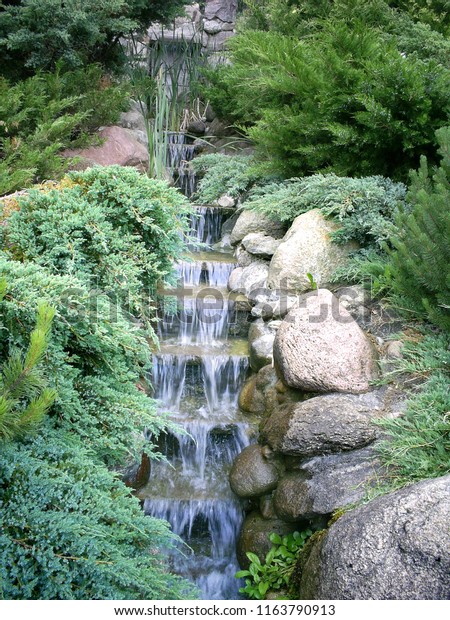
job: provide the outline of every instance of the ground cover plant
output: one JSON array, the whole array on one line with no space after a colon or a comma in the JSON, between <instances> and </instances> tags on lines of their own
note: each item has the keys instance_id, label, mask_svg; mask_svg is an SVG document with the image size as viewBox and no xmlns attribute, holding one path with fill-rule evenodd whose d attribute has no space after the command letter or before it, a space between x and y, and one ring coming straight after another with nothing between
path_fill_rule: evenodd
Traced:
<instances>
[{"instance_id":1,"label":"ground cover plant","mask_svg":"<svg viewBox=\"0 0 450 620\"><path fill-rule=\"evenodd\" d=\"M122 295L127 278L137 299L138 288L146 302L158 279L171 271L171 257L181 249L185 202L179 193L130 169L113 167L74 174L59 187L42 187L14 200L4 201L0 264L2 286L0 348L3 364L2 403L13 411L18 428L3 427L0 470L2 597L7 598L187 598L195 593L187 583L170 575L162 552L174 542L166 523L143 516L138 502L111 469L128 464L145 450L152 456L156 450L144 439L144 429L156 437L169 424L145 390L145 379L149 366L151 325L137 320L136 305ZM45 410L49 411L39 426L19 424L32 403L41 421ZM20 388L20 396L10 389L11 382Z\"/></svg>"}]
</instances>

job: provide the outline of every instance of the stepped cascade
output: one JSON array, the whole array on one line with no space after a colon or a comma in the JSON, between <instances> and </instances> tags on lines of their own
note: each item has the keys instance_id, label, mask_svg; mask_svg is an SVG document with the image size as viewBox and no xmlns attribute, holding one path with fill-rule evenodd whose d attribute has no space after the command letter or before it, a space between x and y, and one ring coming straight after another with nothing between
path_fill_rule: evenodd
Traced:
<instances>
[{"instance_id":1,"label":"stepped cascade","mask_svg":"<svg viewBox=\"0 0 450 620\"><path fill-rule=\"evenodd\" d=\"M229 487L228 472L234 459L256 434L256 426L250 419L239 412L237 402L239 391L248 373L247 339L238 337L238 325L242 317L234 300L228 297L226 286L229 275L236 264L231 254L213 252L209 246L219 240L223 221L230 214L219 207L197 207L191 221L191 253L176 265L178 287L167 291L159 323L160 351L154 355L152 381L161 410L170 412L171 419L182 428L182 432L167 433L160 442L159 448L168 460L154 464L148 484L139 494L146 514L169 521L174 531L186 544L171 555L172 570L198 583L203 599L233 600L238 597L239 582L233 577L238 568L235 552L236 541L243 518L242 506Z\"/></svg>"},{"instance_id":2,"label":"stepped cascade","mask_svg":"<svg viewBox=\"0 0 450 620\"><path fill-rule=\"evenodd\" d=\"M196 178L193 171L189 166L189 162L194 158L195 147L192 143L192 139L186 136L185 132L167 132L167 167L170 174L174 179L177 185L180 189L187 197L191 197L195 191L196 187Z\"/></svg>"}]
</instances>

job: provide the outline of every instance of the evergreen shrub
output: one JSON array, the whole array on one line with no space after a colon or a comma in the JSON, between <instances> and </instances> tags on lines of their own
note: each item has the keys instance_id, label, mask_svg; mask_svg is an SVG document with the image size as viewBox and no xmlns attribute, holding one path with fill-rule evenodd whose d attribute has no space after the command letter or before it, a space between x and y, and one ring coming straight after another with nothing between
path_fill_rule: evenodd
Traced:
<instances>
[{"instance_id":1,"label":"evergreen shrub","mask_svg":"<svg viewBox=\"0 0 450 620\"><path fill-rule=\"evenodd\" d=\"M166 522L144 516L137 500L117 477L98 461L78 436L51 428L47 423L38 436L23 443L8 443L1 446L0 459L0 594L3 599L37 599L78 600L119 599L124 600L183 599L195 597L195 589L184 580L169 573L163 551L173 546L175 540Z\"/></svg>"},{"instance_id":2,"label":"evergreen shrub","mask_svg":"<svg viewBox=\"0 0 450 620\"><path fill-rule=\"evenodd\" d=\"M401 183L395 183L389 179L378 176L361 178L340 177L333 174L317 174L307 177L295 178L254 188L245 203L245 207L282 221L292 222L298 215L319 207L325 216L335 220L342 225L333 235L334 242L343 243L352 240L356 241L364 247L379 247L394 232L394 221L400 205L405 205L406 187Z\"/></svg>"},{"instance_id":3,"label":"evergreen shrub","mask_svg":"<svg viewBox=\"0 0 450 620\"><path fill-rule=\"evenodd\" d=\"M265 25L256 23L230 41L230 62L208 73L211 85L207 93L215 110L235 124L246 127L248 136L254 141L264 169L288 177L331 172L345 176L365 176L378 174L398 180L406 180L410 168L417 167L420 155L425 154L432 161L435 154L435 131L448 123L450 92L450 75L447 60L450 51L448 39L428 25L416 21L407 10L391 10L386 2L366 2L354 0L313 5L286 1L268 2L272 10ZM285 16L283 20L274 4L285 6Z\"/></svg>"},{"instance_id":4,"label":"evergreen shrub","mask_svg":"<svg viewBox=\"0 0 450 620\"><path fill-rule=\"evenodd\" d=\"M412 212L402 212L397 219L397 227L390 240L394 250L389 253L388 277L393 293L397 298L396 305L409 307L419 315L445 330L450 331L450 188L450 126L439 130L436 135L440 145L439 154L443 157L440 166L430 171L426 159L422 157L420 170L411 173L411 182L408 193L408 200L412 206Z\"/></svg>"},{"instance_id":5,"label":"evergreen shrub","mask_svg":"<svg viewBox=\"0 0 450 620\"><path fill-rule=\"evenodd\" d=\"M195 158L191 164L194 171L201 176L195 197L195 200L203 204L210 204L215 202L225 193L235 198L239 197L247 191L260 176L252 168L252 158L243 156L230 156L222 154L206 154Z\"/></svg>"},{"instance_id":6,"label":"evergreen shrub","mask_svg":"<svg viewBox=\"0 0 450 620\"><path fill-rule=\"evenodd\" d=\"M154 295L157 282L173 272L173 260L183 248L183 233L186 229L189 205L182 195L164 182L152 180L133 169L113 166L105 168L93 168L81 173L72 172L59 189L30 190L26 196L19 199L19 209L10 213L7 222L0 232L0 243L9 248L10 255L17 260L43 265L53 273L74 275L91 288L97 287L120 301L129 311L144 317L149 313L149 295Z\"/></svg>"},{"instance_id":7,"label":"evergreen shrub","mask_svg":"<svg viewBox=\"0 0 450 620\"><path fill-rule=\"evenodd\" d=\"M171 259L181 251L188 210L186 199L165 183L153 181L131 169L114 167L74 173L57 188L53 185L30 191L27 196L4 202L0 263L0 281L9 283L1 302L0 359L5 361L4 376L7 380L11 358L26 369L39 360L39 374L20 396L23 410L43 386L55 400L33 437L16 433L16 441L6 441L13 434L3 433L0 454L0 532L1 596L9 599L185 599L196 595L195 589L182 579L170 574L165 552L176 542L166 523L143 515L138 502L110 468L124 466L140 457L143 450L154 458L160 458L151 442L145 440L144 431L154 438L171 425L148 394L147 378L151 359L149 338L154 336L149 323L146 328L137 311L151 305L147 288L154 292L158 281L171 272ZM51 336L37 348L34 335L36 308L55 308ZM134 293L128 305L125 293L127 280ZM48 321L38 322L37 328L46 331Z\"/></svg>"},{"instance_id":8,"label":"evergreen shrub","mask_svg":"<svg viewBox=\"0 0 450 620\"><path fill-rule=\"evenodd\" d=\"M100 65L92 65L77 70L65 72L59 67L52 73L41 72L16 84L12 84L0 76L0 195L4 195L31 185L36 182L60 178L67 168L70 160L59 155L64 148L89 144L90 139L88 135L101 126L114 123L128 104L127 88L104 80Z\"/></svg>"},{"instance_id":9,"label":"evergreen shrub","mask_svg":"<svg viewBox=\"0 0 450 620\"><path fill-rule=\"evenodd\" d=\"M56 398L56 393L52 390L47 388L45 379L39 367L47 348L51 323L54 316L54 309L46 304L40 304L38 308L36 325L30 336L30 344L24 356L17 350L4 362L0 372L0 441L9 440L24 436L35 430ZM7 283L3 278L0 282L0 301L5 297ZM0 316L0 330L4 328Z\"/></svg>"},{"instance_id":10,"label":"evergreen shrub","mask_svg":"<svg viewBox=\"0 0 450 620\"><path fill-rule=\"evenodd\" d=\"M152 21L169 21L179 13L189 0L109 0L105 3L94 0L67 0L63 3L59 0L3 0L0 15L0 68L15 78L23 78L40 69L52 70L58 61L63 61L67 69L76 69L93 61L120 67L125 60L121 47L121 38L147 28Z\"/></svg>"}]
</instances>

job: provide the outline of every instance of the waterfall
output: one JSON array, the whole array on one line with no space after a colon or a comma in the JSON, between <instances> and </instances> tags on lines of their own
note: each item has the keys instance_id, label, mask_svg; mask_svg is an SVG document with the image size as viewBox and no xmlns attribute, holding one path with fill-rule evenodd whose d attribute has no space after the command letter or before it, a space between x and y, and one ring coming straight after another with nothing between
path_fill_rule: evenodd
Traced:
<instances>
[{"instance_id":1,"label":"waterfall","mask_svg":"<svg viewBox=\"0 0 450 620\"><path fill-rule=\"evenodd\" d=\"M235 266L235 262L195 261L179 261L176 266L176 273L179 280L186 286L193 286L197 287L204 284L213 287L219 287L226 288L229 277Z\"/></svg>"},{"instance_id":2,"label":"waterfall","mask_svg":"<svg viewBox=\"0 0 450 620\"><path fill-rule=\"evenodd\" d=\"M198 206L195 213L190 216L190 231L189 238L196 244L205 244L209 246L220 240L222 226L226 218L230 215L230 211L227 209L208 206ZM196 250L195 246L191 249Z\"/></svg>"},{"instance_id":3,"label":"waterfall","mask_svg":"<svg viewBox=\"0 0 450 620\"><path fill-rule=\"evenodd\" d=\"M221 254L197 248L199 243L214 244L219 238L225 212L222 208L199 207L191 220L190 238L194 246L191 258L180 260L175 266L179 283L177 288L168 291L159 315L160 350L153 355L152 385L161 410L168 413L181 430L169 432L159 438L158 447L167 460L154 463L148 485L139 492L146 514L167 520L185 544L169 554L172 570L197 583L204 599L234 599L239 597L239 582L233 577L238 568L235 551L237 538L243 518L243 507L229 487L228 472L234 459L256 436L256 425L239 411L237 402L239 393L249 369L247 343L236 338L230 328L237 320L235 302L229 298L226 287L229 276L236 264L230 254ZM173 141L170 158L174 166L181 165L188 153L183 142Z\"/></svg>"},{"instance_id":4,"label":"waterfall","mask_svg":"<svg viewBox=\"0 0 450 620\"><path fill-rule=\"evenodd\" d=\"M221 346L221 341L228 340L229 328L236 320L236 310L234 301L217 289L206 288L190 297L178 297L173 300L177 305L175 313L171 304L167 312L163 310L158 327L159 336L163 342L175 337L180 345L198 344L202 345Z\"/></svg>"},{"instance_id":5,"label":"waterfall","mask_svg":"<svg viewBox=\"0 0 450 620\"><path fill-rule=\"evenodd\" d=\"M167 132L167 167L176 184L185 195L189 198L193 195L196 189L196 179L194 171L190 168L189 163L194 158L195 148L191 139L182 132Z\"/></svg>"}]
</instances>

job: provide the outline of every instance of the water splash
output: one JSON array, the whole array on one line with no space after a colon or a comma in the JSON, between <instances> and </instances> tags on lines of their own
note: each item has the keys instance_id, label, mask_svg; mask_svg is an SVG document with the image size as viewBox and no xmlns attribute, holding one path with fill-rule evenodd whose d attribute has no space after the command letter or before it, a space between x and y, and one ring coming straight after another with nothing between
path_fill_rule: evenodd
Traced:
<instances>
[{"instance_id":1,"label":"water splash","mask_svg":"<svg viewBox=\"0 0 450 620\"><path fill-rule=\"evenodd\" d=\"M201 292L192 297L186 296L174 298L167 311L163 308L158 327L158 332L160 339L167 339L177 335L180 345L197 344L213 344L220 340L228 340L229 328L237 322L236 303L226 295L214 288L205 288ZM175 312L173 307L175 303L177 307Z\"/></svg>"},{"instance_id":2,"label":"water splash","mask_svg":"<svg viewBox=\"0 0 450 620\"><path fill-rule=\"evenodd\" d=\"M192 144L192 140L182 132L169 132L167 135L168 140L167 151L167 166L171 175L174 179L176 184L185 195L189 198L195 193L196 187L196 176L193 170L190 168L189 163L193 158L195 153L195 145Z\"/></svg>"},{"instance_id":3,"label":"water splash","mask_svg":"<svg viewBox=\"0 0 450 620\"><path fill-rule=\"evenodd\" d=\"M235 263L229 262L207 261L180 261L176 266L177 279L182 281L183 286L192 286L196 287L201 285L205 285L213 287L226 287L231 273L235 267Z\"/></svg>"},{"instance_id":4,"label":"water splash","mask_svg":"<svg viewBox=\"0 0 450 620\"><path fill-rule=\"evenodd\" d=\"M231 498L223 500L200 501L196 500L178 501L159 499L145 500L144 505L145 513L154 517L167 520L172 524L173 531L192 547L191 551L184 549L185 557L180 554L173 554L171 559L174 570L179 574L193 576L198 585L202 588L204 599L217 600L237 599L239 584L234 577L237 565L235 553L235 542L238 535L243 516L242 508L239 503Z\"/></svg>"},{"instance_id":5,"label":"water splash","mask_svg":"<svg viewBox=\"0 0 450 620\"><path fill-rule=\"evenodd\" d=\"M222 226L224 222L231 213L225 209L207 206L196 206L196 212L190 216L190 232L187 238L194 244L203 244L210 246L215 243L220 239L221 235ZM193 245L191 249L195 250L197 246Z\"/></svg>"},{"instance_id":6,"label":"water splash","mask_svg":"<svg viewBox=\"0 0 450 620\"><path fill-rule=\"evenodd\" d=\"M183 410L183 399L198 396L200 402L206 397L206 414L204 405L198 408L198 415L205 417L209 414L219 413L227 417L236 409L239 391L246 377L249 366L248 358L244 356L232 355L205 355L200 358L190 355L184 355L163 353L153 355L153 373L152 383L155 387L155 397L162 402L165 409L176 411Z\"/></svg>"}]
</instances>

